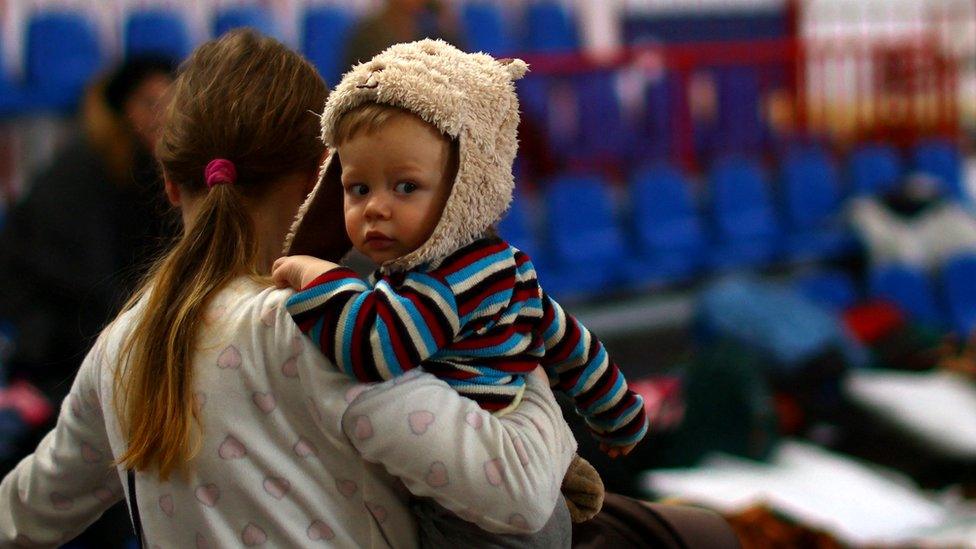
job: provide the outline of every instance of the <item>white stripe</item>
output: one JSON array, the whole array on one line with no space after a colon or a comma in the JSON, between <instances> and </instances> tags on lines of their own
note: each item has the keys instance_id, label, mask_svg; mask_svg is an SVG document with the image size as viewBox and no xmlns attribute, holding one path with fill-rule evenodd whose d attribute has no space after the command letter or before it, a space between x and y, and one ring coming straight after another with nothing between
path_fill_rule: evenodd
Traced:
<instances>
[{"instance_id":1,"label":"white stripe","mask_svg":"<svg viewBox=\"0 0 976 549\"><path fill-rule=\"evenodd\" d=\"M626 383L622 383L611 399L591 413L595 415L600 413L610 408L619 403L622 398L627 392L628 388Z\"/></svg>"},{"instance_id":2,"label":"white stripe","mask_svg":"<svg viewBox=\"0 0 976 549\"><path fill-rule=\"evenodd\" d=\"M567 362L559 366L554 370L558 373L563 373L571 369L585 365L587 361L591 343L591 333L586 330L580 330L580 342L577 342L577 345L573 347L573 353L578 346L581 341L583 346L581 355L579 359L571 359Z\"/></svg>"},{"instance_id":3,"label":"white stripe","mask_svg":"<svg viewBox=\"0 0 976 549\"><path fill-rule=\"evenodd\" d=\"M407 330L415 349L422 355L421 361L425 357L431 356L436 350L428 349L425 341L419 331L415 320L409 313L400 300L405 298L400 298L388 284L383 282L377 285L377 290L381 292L388 297L397 319ZM391 330L396 328L389 326Z\"/></svg>"},{"instance_id":4,"label":"white stripe","mask_svg":"<svg viewBox=\"0 0 976 549\"><path fill-rule=\"evenodd\" d=\"M382 379L390 379L394 377L391 371L383 350L380 336L378 328L378 324L380 320L378 314L373 328L370 334L370 345L377 371ZM391 327L387 326L388 331Z\"/></svg>"},{"instance_id":5,"label":"white stripe","mask_svg":"<svg viewBox=\"0 0 976 549\"><path fill-rule=\"evenodd\" d=\"M418 293L431 299L436 305L441 316L447 319L453 333L456 334L460 331L459 317L454 313L454 307L445 301L441 295L433 288L426 284L408 278L404 285L414 290ZM449 293L451 288L448 288Z\"/></svg>"}]
</instances>

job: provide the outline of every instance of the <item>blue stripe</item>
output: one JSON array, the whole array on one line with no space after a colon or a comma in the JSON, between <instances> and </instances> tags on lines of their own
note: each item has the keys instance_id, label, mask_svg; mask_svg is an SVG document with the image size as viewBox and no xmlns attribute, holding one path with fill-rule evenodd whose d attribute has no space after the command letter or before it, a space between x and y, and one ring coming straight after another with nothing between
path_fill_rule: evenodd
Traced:
<instances>
[{"instance_id":1,"label":"blue stripe","mask_svg":"<svg viewBox=\"0 0 976 549\"><path fill-rule=\"evenodd\" d=\"M484 275L483 271L487 271L490 266L503 261L507 259L511 260L512 254L508 248L497 253L490 255L472 263L459 270L444 277L450 286L460 285L473 276L480 274Z\"/></svg>"},{"instance_id":2,"label":"blue stripe","mask_svg":"<svg viewBox=\"0 0 976 549\"><path fill-rule=\"evenodd\" d=\"M422 361L439 350L431 332L430 328L422 314L417 307L409 298L399 296L387 283L383 288L379 288L390 302L396 302L405 310L409 317L406 319L402 318L395 306L392 311L403 326L412 325L420 336L425 349L418 349ZM411 338L410 345L416 347L415 343Z\"/></svg>"},{"instance_id":3,"label":"blue stripe","mask_svg":"<svg viewBox=\"0 0 976 549\"><path fill-rule=\"evenodd\" d=\"M454 354L459 357L476 357L474 358L509 356L512 349L523 342L527 340L526 336L519 334L514 334L505 341L493 346L474 349L470 349L454 350Z\"/></svg>"},{"instance_id":4,"label":"blue stripe","mask_svg":"<svg viewBox=\"0 0 976 549\"><path fill-rule=\"evenodd\" d=\"M393 350L389 333L389 330L384 320L377 315L375 328L378 334L381 344L381 351L388 366L390 368L391 376L395 377L403 373L403 368L399 363Z\"/></svg>"},{"instance_id":5,"label":"blue stripe","mask_svg":"<svg viewBox=\"0 0 976 549\"><path fill-rule=\"evenodd\" d=\"M474 318L478 317L482 312L488 308L501 303L505 303L511 300L512 293L511 289L505 289L493 294L482 300L478 307L461 319L460 325L464 326Z\"/></svg>"},{"instance_id":6,"label":"blue stripe","mask_svg":"<svg viewBox=\"0 0 976 549\"><path fill-rule=\"evenodd\" d=\"M344 286L350 286L358 291L365 291L369 288L359 279L348 277L315 286L293 294L286 302L286 307L289 311L293 307L340 289ZM361 289L355 287L360 285Z\"/></svg>"},{"instance_id":7,"label":"blue stripe","mask_svg":"<svg viewBox=\"0 0 976 549\"><path fill-rule=\"evenodd\" d=\"M625 382L624 377L621 372L617 377L617 379L612 388L608 391L606 395L587 408L586 413L592 413L596 409L610 401Z\"/></svg>"},{"instance_id":8,"label":"blue stripe","mask_svg":"<svg viewBox=\"0 0 976 549\"><path fill-rule=\"evenodd\" d=\"M483 385L506 387L521 387L525 385L524 375L508 374L501 374L494 376L485 375L475 377L465 380L454 380L444 379L453 387L485 386ZM503 378L511 378L508 382L502 383Z\"/></svg>"},{"instance_id":9,"label":"blue stripe","mask_svg":"<svg viewBox=\"0 0 976 549\"><path fill-rule=\"evenodd\" d=\"M635 402L612 419L600 420L591 418L587 420L589 423L598 427L603 430L609 431L613 431L622 427L624 423L621 419L628 416L644 405L643 400L639 395L635 395Z\"/></svg>"},{"instance_id":10,"label":"blue stripe","mask_svg":"<svg viewBox=\"0 0 976 549\"><path fill-rule=\"evenodd\" d=\"M578 395L587 381L591 379L597 369L602 365L607 362L607 355L605 348L601 347L598 353L585 369L583 373L579 378L576 384L571 390L567 391L567 395L574 397ZM580 342L582 343L582 338L580 338Z\"/></svg>"},{"instance_id":11,"label":"blue stripe","mask_svg":"<svg viewBox=\"0 0 976 549\"><path fill-rule=\"evenodd\" d=\"M348 310L347 323L343 326L339 327L342 331L342 337L340 343L342 350L342 355L347 373L352 374L354 371L351 358L352 336L358 316L364 302L369 295L369 292L363 292L354 299L347 305Z\"/></svg>"},{"instance_id":12,"label":"blue stripe","mask_svg":"<svg viewBox=\"0 0 976 549\"><path fill-rule=\"evenodd\" d=\"M420 273L410 273L407 277L408 280L415 281L429 288L434 290L449 307L454 317L458 316L455 296L446 285L434 277Z\"/></svg>"}]
</instances>

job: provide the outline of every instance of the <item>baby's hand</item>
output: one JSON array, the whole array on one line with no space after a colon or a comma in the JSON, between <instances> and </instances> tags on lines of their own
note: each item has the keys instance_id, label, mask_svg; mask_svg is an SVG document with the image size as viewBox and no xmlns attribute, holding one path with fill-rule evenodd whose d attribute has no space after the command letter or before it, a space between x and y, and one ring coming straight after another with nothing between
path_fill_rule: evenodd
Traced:
<instances>
[{"instance_id":1,"label":"baby's hand","mask_svg":"<svg viewBox=\"0 0 976 549\"><path fill-rule=\"evenodd\" d=\"M272 278L276 286L280 288L290 287L296 290L302 289L323 273L339 267L335 263L309 256L288 256L277 259L274 263L272 269Z\"/></svg>"},{"instance_id":2,"label":"baby's hand","mask_svg":"<svg viewBox=\"0 0 976 549\"><path fill-rule=\"evenodd\" d=\"M631 452L636 445L635 443L624 446L619 446L611 445L602 441L600 444L600 450L606 453L609 457L614 458L625 456Z\"/></svg>"}]
</instances>

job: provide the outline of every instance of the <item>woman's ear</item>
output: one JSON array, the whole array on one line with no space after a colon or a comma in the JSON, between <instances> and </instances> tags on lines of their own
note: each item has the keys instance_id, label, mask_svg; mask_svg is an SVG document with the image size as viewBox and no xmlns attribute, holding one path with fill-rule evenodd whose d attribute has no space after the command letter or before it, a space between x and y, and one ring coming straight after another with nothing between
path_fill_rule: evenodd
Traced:
<instances>
[{"instance_id":1,"label":"woman's ear","mask_svg":"<svg viewBox=\"0 0 976 549\"><path fill-rule=\"evenodd\" d=\"M164 185L165 193L169 202L174 207L180 207L182 202L181 197L181 192L179 186L167 179L164 179Z\"/></svg>"}]
</instances>

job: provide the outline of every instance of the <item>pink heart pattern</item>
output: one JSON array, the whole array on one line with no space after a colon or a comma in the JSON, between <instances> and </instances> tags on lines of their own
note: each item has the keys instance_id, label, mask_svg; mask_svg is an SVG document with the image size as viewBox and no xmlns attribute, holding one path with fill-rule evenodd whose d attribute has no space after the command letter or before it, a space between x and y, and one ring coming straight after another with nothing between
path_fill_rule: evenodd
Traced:
<instances>
[{"instance_id":1,"label":"pink heart pattern","mask_svg":"<svg viewBox=\"0 0 976 549\"><path fill-rule=\"evenodd\" d=\"M93 495L100 501L104 503L112 502L115 498L115 494L109 489L104 487L101 487L94 490Z\"/></svg>"},{"instance_id":2,"label":"pink heart pattern","mask_svg":"<svg viewBox=\"0 0 976 549\"><path fill-rule=\"evenodd\" d=\"M427 474L425 480L428 485L434 488L439 488L445 486L449 483L448 474L446 466L442 461L435 461L430 466Z\"/></svg>"},{"instance_id":3,"label":"pink heart pattern","mask_svg":"<svg viewBox=\"0 0 976 549\"><path fill-rule=\"evenodd\" d=\"M207 395L203 392L196 392L194 395L193 407L197 415L201 413L207 401Z\"/></svg>"},{"instance_id":4,"label":"pink heart pattern","mask_svg":"<svg viewBox=\"0 0 976 549\"><path fill-rule=\"evenodd\" d=\"M269 393L253 392L252 399L255 404L263 413L268 414L276 409L276 400L273 394Z\"/></svg>"},{"instance_id":5,"label":"pink heart pattern","mask_svg":"<svg viewBox=\"0 0 976 549\"><path fill-rule=\"evenodd\" d=\"M222 351L218 357L217 364L221 369L236 369L240 367L242 363L242 357L240 352L236 346L230 345Z\"/></svg>"},{"instance_id":6,"label":"pink heart pattern","mask_svg":"<svg viewBox=\"0 0 976 549\"><path fill-rule=\"evenodd\" d=\"M344 397L345 403L351 403L361 394L370 388L370 386L366 384L356 384L346 390Z\"/></svg>"},{"instance_id":7,"label":"pink heart pattern","mask_svg":"<svg viewBox=\"0 0 976 549\"><path fill-rule=\"evenodd\" d=\"M264 490L275 499L280 500L290 491L290 483L288 480L278 477L266 477L263 483Z\"/></svg>"},{"instance_id":8,"label":"pink heart pattern","mask_svg":"<svg viewBox=\"0 0 976 549\"><path fill-rule=\"evenodd\" d=\"M358 485L354 481L346 479L337 479L336 484L337 490L344 496L348 498L355 494L358 489Z\"/></svg>"},{"instance_id":9,"label":"pink heart pattern","mask_svg":"<svg viewBox=\"0 0 976 549\"><path fill-rule=\"evenodd\" d=\"M466 423L470 426L476 430L480 430L483 425L483 419L481 414L477 412L473 411L466 414Z\"/></svg>"},{"instance_id":10,"label":"pink heart pattern","mask_svg":"<svg viewBox=\"0 0 976 549\"><path fill-rule=\"evenodd\" d=\"M211 483L209 484L205 484L197 487L195 491L195 496L198 501L204 505L211 508L215 506L220 497L220 490L215 484Z\"/></svg>"},{"instance_id":11,"label":"pink heart pattern","mask_svg":"<svg viewBox=\"0 0 976 549\"><path fill-rule=\"evenodd\" d=\"M171 494L167 494L159 497L158 503L160 508L168 517L172 517L174 512L174 502Z\"/></svg>"},{"instance_id":12,"label":"pink heart pattern","mask_svg":"<svg viewBox=\"0 0 976 549\"><path fill-rule=\"evenodd\" d=\"M328 540L332 540L335 536L334 531L325 523L319 520L314 520L307 529L307 536L311 541Z\"/></svg>"},{"instance_id":13,"label":"pink heart pattern","mask_svg":"<svg viewBox=\"0 0 976 549\"><path fill-rule=\"evenodd\" d=\"M492 459L484 463L484 468L487 482L493 486L498 486L502 484L503 476L502 463L497 459Z\"/></svg>"},{"instance_id":14,"label":"pink heart pattern","mask_svg":"<svg viewBox=\"0 0 976 549\"><path fill-rule=\"evenodd\" d=\"M241 539L246 546L254 546L264 544L267 540L267 536L264 530L252 523L248 523L242 532Z\"/></svg>"},{"instance_id":15,"label":"pink heart pattern","mask_svg":"<svg viewBox=\"0 0 976 549\"><path fill-rule=\"evenodd\" d=\"M293 356L284 362L281 367L281 371L284 376L290 378L294 378L298 377L297 357Z\"/></svg>"},{"instance_id":16,"label":"pink heart pattern","mask_svg":"<svg viewBox=\"0 0 976 549\"><path fill-rule=\"evenodd\" d=\"M417 436L424 434L435 420L435 416L431 412L424 410L420 410L409 413L408 421L411 431Z\"/></svg>"},{"instance_id":17,"label":"pink heart pattern","mask_svg":"<svg viewBox=\"0 0 976 549\"><path fill-rule=\"evenodd\" d=\"M209 545L206 539L203 535L198 532L195 537L196 549L208 549Z\"/></svg>"},{"instance_id":18,"label":"pink heart pattern","mask_svg":"<svg viewBox=\"0 0 976 549\"><path fill-rule=\"evenodd\" d=\"M387 517L387 511L384 506L371 502L366 502L365 504L367 508L372 515L379 523L383 523Z\"/></svg>"},{"instance_id":19,"label":"pink heart pattern","mask_svg":"<svg viewBox=\"0 0 976 549\"><path fill-rule=\"evenodd\" d=\"M57 492L52 492L50 495L50 500L54 508L61 511L70 510L73 506L73 499Z\"/></svg>"},{"instance_id":20,"label":"pink heart pattern","mask_svg":"<svg viewBox=\"0 0 976 549\"><path fill-rule=\"evenodd\" d=\"M358 440L365 440L370 438L375 434L371 422L367 416L361 415L356 418L354 425L354 434Z\"/></svg>"},{"instance_id":21,"label":"pink heart pattern","mask_svg":"<svg viewBox=\"0 0 976 549\"><path fill-rule=\"evenodd\" d=\"M518 457L520 463L524 466L529 465L529 458L524 445L523 441L521 437L515 436L513 442L514 448Z\"/></svg>"},{"instance_id":22,"label":"pink heart pattern","mask_svg":"<svg viewBox=\"0 0 976 549\"><path fill-rule=\"evenodd\" d=\"M102 458L102 453L97 450L87 443L82 443L81 448L81 453L84 461L89 464L101 462Z\"/></svg>"},{"instance_id":23,"label":"pink heart pattern","mask_svg":"<svg viewBox=\"0 0 976 549\"><path fill-rule=\"evenodd\" d=\"M228 435L224 440L219 447L218 452L219 457L226 460L237 459L242 458L247 455L247 449L243 444L232 435Z\"/></svg>"},{"instance_id":24,"label":"pink heart pattern","mask_svg":"<svg viewBox=\"0 0 976 549\"><path fill-rule=\"evenodd\" d=\"M300 438L293 448L294 452L300 457L305 458L314 455L318 455L318 449L314 445L304 438Z\"/></svg>"},{"instance_id":25,"label":"pink heart pattern","mask_svg":"<svg viewBox=\"0 0 976 549\"><path fill-rule=\"evenodd\" d=\"M260 320L265 326L270 327L274 325L276 317L277 311L277 307L270 307L264 311L261 315Z\"/></svg>"},{"instance_id":26,"label":"pink heart pattern","mask_svg":"<svg viewBox=\"0 0 976 549\"><path fill-rule=\"evenodd\" d=\"M515 513L509 517L508 522L511 526L524 530L528 530L529 526L527 520L521 514Z\"/></svg>"}]
</instances>

